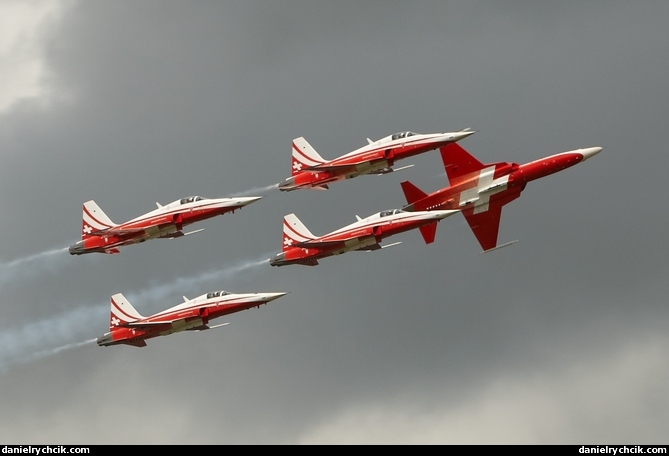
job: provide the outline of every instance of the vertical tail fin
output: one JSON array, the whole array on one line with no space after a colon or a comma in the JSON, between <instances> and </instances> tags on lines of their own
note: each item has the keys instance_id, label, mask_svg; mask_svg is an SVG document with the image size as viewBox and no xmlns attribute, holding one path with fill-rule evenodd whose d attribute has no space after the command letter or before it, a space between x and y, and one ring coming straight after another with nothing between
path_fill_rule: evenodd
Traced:
<instances>
[{"instance_id":1,"label":"vertical tail fin","mask_svg":"<svg viewBox=\"0 0 669 456\"><path fill-rule=\"evenodd\" d=\"M102 210L93 200L83 203L82 239L85 239L89 237L90 233L107 229L111 227L116 226Z\"/></svg>"},{"instance_id":2,"label":"vertical tail fin","mask_svg":"<svg viewBox=\"0 0 669 456\"><path fill-rule=\"evenodd\" d=\"M139 314L121 292L111 297L110 328L112 330L127 323L139 320L145 318L140 314Z\"/></svg>"},{"instance_id":3,"label":"vertical tail fin","mask_svg":"<svg viewBox=\"0 0 669 456\"><path fill-rule=\"evenodd\" d=\"M435 222L425 225L419 227L419 230L426 244L430 244L434 242L436 233L437 225L436 220Z\"/></svg>"},{"instance_id":4,"label":"vertical tail fin","mask_svg":"<svg viewBox=\"0 0 669 456\"><path fill-rule=\"evenodd\" d=\"M416 207L415 203L429 196L409 181L404 181L400 183L404 194L407 201L408 205L413 205L413 210L425 210L425 207Z\"/></svg>"},{"instance_id":5,"label":"vertical tail fin","mask_svg":"<svg viewBox=\"0 0 669 456\"><path fill-rule=\"evenodd\" d=\"M296 215L292 213L284 216L283 229L283 251L287 250L294 244L316 238L297 217Z\"/></svg>"},{"instance_id":6,"label":"vertical tail fin","mask_svg":"<svg viewBox=\"0 0 669 456\"><path fill-rule=\"evenodd\" d=\"M301 170L321 164L326 162L318 153L302 136L293 140L292 147L292 164L291 169L292 175L298 174Z\"/></svg>"},{"instance_id":7,"label":"vertical tail fin","mask_svg":"<svg viewBox=\"0 0 669 456\"><path fill-rule=\"evenodd\" d=\"M440 148L441 157L451 186L457 185L468 178L472 173L477 172L486 167L486 166L470 154L457 143L451 143Z\"/></svg>"}]
</instances>

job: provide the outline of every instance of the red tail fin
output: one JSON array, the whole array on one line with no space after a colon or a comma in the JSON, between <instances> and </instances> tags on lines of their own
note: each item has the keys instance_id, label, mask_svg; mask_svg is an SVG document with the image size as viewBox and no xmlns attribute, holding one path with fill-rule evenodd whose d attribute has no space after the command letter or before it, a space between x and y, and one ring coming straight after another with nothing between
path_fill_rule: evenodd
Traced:
<instances>
[{"instance_id":1,"label":"red tail fin","mask_svg":"<svg viewBox=\"0 0 669 456\"><path fill-rule=\"evenodd\" d=\"M408 181L401 182L401 186L408 204L412 204L415 202L428 196L428 195L413 184Z\"/></svg>"},{"instance_id":2,"label":"red tail fin","mask_svg":"<svg viewBox=\"0 0 669 456\"><path fill-rule=\"evenodd\" d=\"M465 180L473 173L485 168L485 165L479 161L465 150L458 143L451 143L440 148L440 152L445 169L447 175L451 186L457 185Z\"/></svg>"},{"instance_id":3,"label":"red tail fin","mask_svg":"<svg viewBox=\"0 0 669 456\"><path fill-rule=\"evenodd\" d=\"M437 225L437 221L432 223L419 227L420 232L423 237L426 244L434 243L436 233Z\"/></svg>"}]
</instances>

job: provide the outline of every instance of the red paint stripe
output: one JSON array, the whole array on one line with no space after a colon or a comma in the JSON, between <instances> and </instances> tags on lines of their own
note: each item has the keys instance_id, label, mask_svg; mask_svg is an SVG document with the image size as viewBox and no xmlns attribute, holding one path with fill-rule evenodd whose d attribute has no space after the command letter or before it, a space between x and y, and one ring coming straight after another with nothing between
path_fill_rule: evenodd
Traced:
<instances>
[{"instance_id":1,"label":"red paint stripe","mask_svg":"<svg viewBox=\"0 0 669 456\"><path fill-rule=\"evenodd\" d=\"M117 310L125 317L125 322L131 321L135 321L138 319L137 318L128 314L113 300L112 299L112 303Z\"/></svg>"},{"instance_id":2,"label":"red paint stripe","mask_svg":"<svg viewBox=\"0 0 669 456\"><path fill-rule=\"evenodd\" d=\"M286 233L286 235L294 241L299 242L301 242L295 237L298 236L301 238L305 238L310 239L309 236L304 235L295 230L285 219L284 221L284 228L286 228L292 233L296 233L292 236ZM284 229L284 233L285 233L285 229Z\"/></svg>"},{"instance_id":3,"label":"red paint stripe","mask_svg":"<svg viewBox=\"0 0 669 456\"><path fill-rule=\"evenodd\" d=\"M306 164L307 159L310 162L321 163L323 163L318 160L307 155L301 150L298 147L294 142L293 145L293 149L300 157L304 157L300 160L296 158L296 160L305 166L314 166L307 163Z\"/></svg>"},{"instance_id":4,"label":"red paint stripe","mask_svg":"<svg viewBox=\"0 0 669 456\"><path fill-rule=\"evenodd\" d=\"M88 216L92 219L98 224L108 228L112 226L102 222L95 217L87 210L85 206L84 205L84 210Z\"/></svg>"}]
</instances>

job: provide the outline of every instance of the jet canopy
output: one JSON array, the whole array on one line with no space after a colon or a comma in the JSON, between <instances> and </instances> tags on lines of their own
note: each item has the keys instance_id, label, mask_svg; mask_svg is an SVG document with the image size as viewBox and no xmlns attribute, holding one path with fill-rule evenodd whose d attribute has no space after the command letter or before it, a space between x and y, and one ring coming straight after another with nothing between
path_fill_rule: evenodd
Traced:
<instances>
[{"instance_id":1,"label":"jet canopy","mask_svg":"<svg viewBox=\"0 0 669 456\"><path fill-rule=\"evenodd\" d=\"M417 133L410 131L406 131L404 132L399 132L392 135L391 138L393 140L409 137L417 134Z\"/></svg>"},{"instance_id":2,"label":"jet canopy","mask_svg":"<svg viewBox=\"0 0 669 456\"><path fill-rule=\"evenodd\" d=\"M180 204L185 204L203 200L206 199L200 196L190 196L192 197L183 198L180 200Z\"/></svg>"},{"instance_id":3,"label":"jet canopy","mask_svg":"<svg viewBox=\"0 0 669 456\"><path fill-rule=\"evenodd\" d=\"M224 296L230 294L230 292L224 291L214 291L216 292L211 292L206 295L206 298L209 299L217 297Z\"/></svg>"},{"instance_id":4,"label":"jet canopy","mask_svg":"<svg viewBox=\"0 0 669 456\"><path fill-rule=\"evenodd\" d=\"M389 210L382 211L379 213L379 217L384 217L396 214L404 213L405 211L401 209L393 209Z\"/></svg>"}]
</instances>

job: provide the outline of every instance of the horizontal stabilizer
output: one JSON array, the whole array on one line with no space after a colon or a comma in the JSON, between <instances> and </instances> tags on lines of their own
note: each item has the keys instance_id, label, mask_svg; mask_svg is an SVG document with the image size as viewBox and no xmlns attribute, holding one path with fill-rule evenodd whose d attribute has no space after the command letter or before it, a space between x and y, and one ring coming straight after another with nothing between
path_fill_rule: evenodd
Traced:
<instances>
[{"instance_id":1,"label":"horizontal stabilizer","mask_svg":"<svg viewBox=\"0 0 669 456\"><path fill-rule=\"evenodd\" d=\"M144 339L141 339L137 340L133 340L125 342L124 343L124 344L137 347L143 347L147 346L147 345Z\"/></svg>"},{"instance_id":2,"label":"horizontal stabilizer","mask_svg":"<svg viewBox=\"0 0 669 456\"><path fill-rule=\"evenodd\" d=\"M419 230L426 244L430 244L434 242L435 238L436 231L437 225L437 221L419 227Z\"/></svg>"}]
</instances>

